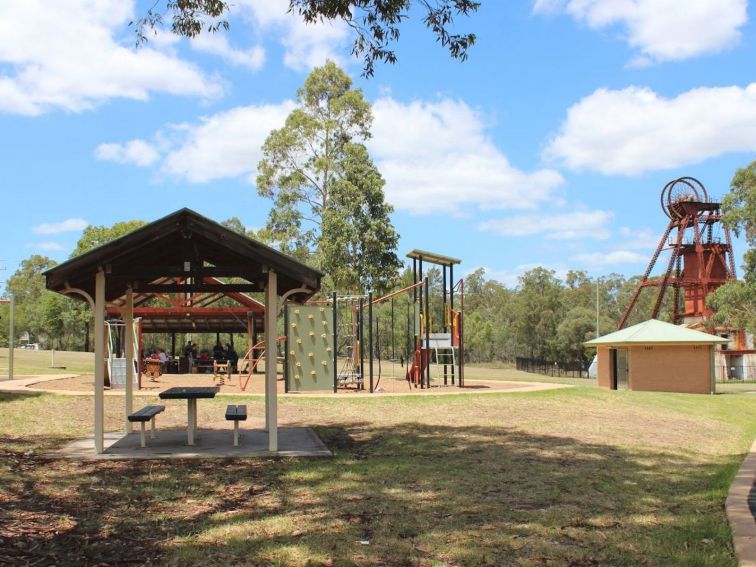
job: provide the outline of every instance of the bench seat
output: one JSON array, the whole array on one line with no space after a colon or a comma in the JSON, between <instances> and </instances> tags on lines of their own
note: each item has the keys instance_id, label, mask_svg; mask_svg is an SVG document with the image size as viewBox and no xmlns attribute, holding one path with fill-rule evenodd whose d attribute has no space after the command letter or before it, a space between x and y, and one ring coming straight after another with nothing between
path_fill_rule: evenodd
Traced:
<instances>
[{"instance_id":1,"label":"bench seat","mask_svg":"<svg viewBox=\"0 0 756 567\"><path fill-rule=\"evenodd\" d=\"M247 405L228 405L227 407L225 416L226 420L235 422L234 423L233 446L239 446L239 422L247 420Z\"/></svg>"},{"instance_id":2,"label":"bench seat","mask_svg":"<svg viewBox=\"0 0 756 567\"><path fill-rule=\"evenodd\" d=\"M247 405L228 405L226 410L225 419L231 421L247 421Z\"/></svg>"},{"instance_id":3,"label":"bench seat","mask_svg":"<svg viewBox=\"0 0 756 567\"><path fill-rule=\"evenodd\" d=\"M140 439L141 447L146 447L145 426L148 421L151 422L150 438L155 438L155 416L165 410L165 405L149 405L129 415L127 420L130 422L138 422L141 424Z\"/></svg>"},{"instance_id":4,"label":"bench seat","mask_svg":"<svg viewBox=\"0 0 756 567\"><path fill-rule=\"evenodd\" d=\"M158 414L165 410L165 405L151 405L143 408L133 413L128 416L128 420L132 422L146 422L151 420Z\"/></svg>"}]
</instances>

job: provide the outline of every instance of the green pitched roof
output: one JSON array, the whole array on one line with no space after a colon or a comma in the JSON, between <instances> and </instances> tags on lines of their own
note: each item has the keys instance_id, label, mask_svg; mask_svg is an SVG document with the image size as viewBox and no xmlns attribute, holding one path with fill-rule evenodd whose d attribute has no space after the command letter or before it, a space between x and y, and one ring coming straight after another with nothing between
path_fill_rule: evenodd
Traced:
<instances>
[{"instance_id":1,"label":"green pitched roof","mask_svg":"<svg viewBox=\"0 0 756 567\"><path fill-rule=\"evenodd\" d=\"M623 329L584 343L585 346L613 346L647 344L706 344L725 343L729 341L717 336L653 319L651 319L636 325Z\"/></svg>"}]
</instances>

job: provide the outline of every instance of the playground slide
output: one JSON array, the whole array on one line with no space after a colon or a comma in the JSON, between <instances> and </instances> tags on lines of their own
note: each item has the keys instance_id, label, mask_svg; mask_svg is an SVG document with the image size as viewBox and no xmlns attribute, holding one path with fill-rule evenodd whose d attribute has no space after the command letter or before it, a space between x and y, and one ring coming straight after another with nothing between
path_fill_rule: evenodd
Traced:
<instances>
[{"instance_id":1,"label":"playground slide","mask_svg":"<svg viewBox=\"0 0 756 567\"><path fill-rule=\"evenodd\" d=\"M421 382L428 363L428 352L418 344L415 351L412 364L408 369L406 375L406 380L411 383L412 383L417 387Z\"/></svg>"}]
</instances>

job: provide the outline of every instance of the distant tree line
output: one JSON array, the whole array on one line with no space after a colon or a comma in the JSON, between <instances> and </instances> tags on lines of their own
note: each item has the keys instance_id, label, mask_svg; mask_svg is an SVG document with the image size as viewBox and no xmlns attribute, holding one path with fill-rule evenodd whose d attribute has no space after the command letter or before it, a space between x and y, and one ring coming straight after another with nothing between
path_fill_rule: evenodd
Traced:
<instances>
[{"instance_id":1,"label":"distant tree line","mask_svg":"<svg viewBox=\"0 0 756 567\"><path fill-rule=\"evenodd\" d=\"M520 276L517 288L511 289L492 279L486 279L484 269L479 269L464 278L465 300L465 340L467 360L472 362L513 361L517 355L583 364L586 357L581 343L595 336L596 314L596 282L599 286L600 329L603 333L613 329L637 282L637 278L626 279L616 274L593 280L585 272L570 271L563 282L550 270L536 268ZM65 350L91 350L92 317L88 304L45 290L43 272L57 264L46 256L34 255L24 260L8 282L8 289L16 299L16 332L29 332L32 342L41 342L45 347ZM375 309L384 359L392 355L405 357L412 348L412 322L406 321L410 292L395 299L393 330L390 326L390 303ZM128 221L110 227L90 226L85 230L72 256L76 256L141 226L142 221ZM432 268L428 273L431 289L431 318L435 331L442 325L441 278L438 270ZM228 227L253 237L259 236L245 228L236 217L221 223ZM412 284L411 270L406 269L393 281L397 287ZM0 326L0 344L7 344L8 325ZM168 337L146 337L147 342L166 345ZM349 290L335 287L330 280L326 282L325 296L332 288L347 294ZM7 306L2 306L2 320L7 322ZM638 312L650 312L650 293L646 310L642 305Z\"/></svg>"}]
</instances>

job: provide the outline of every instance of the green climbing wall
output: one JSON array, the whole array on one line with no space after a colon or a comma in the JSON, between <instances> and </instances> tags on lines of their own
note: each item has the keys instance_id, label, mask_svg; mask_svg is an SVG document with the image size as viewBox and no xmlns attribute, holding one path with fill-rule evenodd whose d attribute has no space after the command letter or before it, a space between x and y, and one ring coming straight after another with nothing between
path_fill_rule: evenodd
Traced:
<instances>
[{"instance_id":1,"label":"green climbing wall","mask_svg":"<svg viewBox=\"0 0 756 567\"><path fill-rule=\"evenodd\" d=\"M333 309L329 306L287 306L288 322L286 333L287 339L288 371L287 380L290 391L305 391L332 390L334 370L333 361Z\"/></svg>"}]
</instances>

